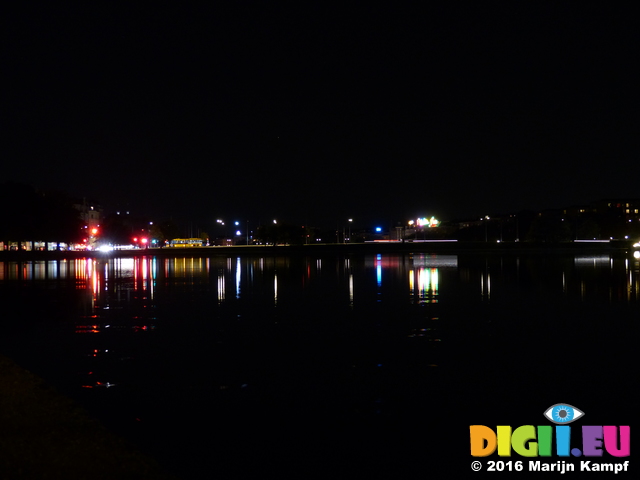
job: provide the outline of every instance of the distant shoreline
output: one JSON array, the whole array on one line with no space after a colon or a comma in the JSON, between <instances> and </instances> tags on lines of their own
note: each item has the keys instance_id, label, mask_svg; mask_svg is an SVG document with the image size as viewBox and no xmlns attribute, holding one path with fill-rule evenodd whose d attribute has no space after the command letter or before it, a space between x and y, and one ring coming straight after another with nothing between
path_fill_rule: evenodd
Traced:
<instances>
[{"instance_id":1,"label":"distant shoreline","mask_svg":"<svg viewBox=\"0 0 640 480\"><path fill-rule=\"evenodd\" d=\"M109 252L89 251L0 251L0 260L18 261L93 258L124 258L150 255L176 257L203 257L223 255L298 255L371 253L369 254L388 253L504 254L556 254L585 253L628 253L633 251L632 241L625 240L606 242L581 242L551 243L517 242L488 243L482 242L437 242L417 243L409 242L330 244L259 246L251 245L174 248L170 247L126 250L117 250Z\"/></svg>"}]
</instances>

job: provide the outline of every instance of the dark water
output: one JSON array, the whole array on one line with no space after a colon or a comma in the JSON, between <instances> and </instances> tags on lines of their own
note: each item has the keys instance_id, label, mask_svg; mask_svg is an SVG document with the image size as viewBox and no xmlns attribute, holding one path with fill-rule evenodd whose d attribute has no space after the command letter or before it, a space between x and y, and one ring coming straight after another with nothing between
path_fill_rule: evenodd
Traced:
<instances>
[{"instance_id":1,"label":"dark water","mask_svg":"<svg viewBox=\"0 0 640 480\"><path fill-rule=\"evenodd\" d=\"M182 478L201 478L203 474L226 478L254 478L274 474L284 479L351 475L360 478L442 472L470 474L468 426L473 425L549 425L541 413L552 404L565 402L580 408L591 425L627 425L638 400L637 326L640 319L640 273L637 260L621 256L570 256L394 255L358 255L173 258L146 256L130 259L0 262L2 312L0 350L76 399L113 430L133 441Z\"/></svg>"}]
</instances>

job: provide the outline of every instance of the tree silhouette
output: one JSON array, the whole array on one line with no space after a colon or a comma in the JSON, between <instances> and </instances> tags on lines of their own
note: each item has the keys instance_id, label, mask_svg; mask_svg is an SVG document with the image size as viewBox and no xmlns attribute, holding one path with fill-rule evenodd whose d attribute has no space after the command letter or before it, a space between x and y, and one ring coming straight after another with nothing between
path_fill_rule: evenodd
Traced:
<instances>
[{"instance_id":1,"label":"tree silhouette","mask_svg":"<svg viewBox=\"0 0 640 480\"><path fill-rule=\"evenodd\" d=\"M65 242L70 243L79 241L81 236L81 225L80 212L73 207L73 200L66 193L55 191L38 191L30 186L12 182L5 182L0 185L0 238L6 242L15 241L20 244L25 241Z\"/></svg>"}]
</instances>

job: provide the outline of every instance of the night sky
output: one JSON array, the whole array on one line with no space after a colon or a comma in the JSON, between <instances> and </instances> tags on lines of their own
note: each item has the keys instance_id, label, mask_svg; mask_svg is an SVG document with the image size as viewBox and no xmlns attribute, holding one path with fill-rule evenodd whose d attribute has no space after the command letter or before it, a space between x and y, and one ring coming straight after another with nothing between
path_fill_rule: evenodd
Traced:
<instances>
[{"instance_id":1,"label":"night sky","mask_svg":"<svg viewBox=\"0 0 640 480\"><path fill-rule=\"evenodd\" d=\"M0 181L10 180L96 199L108 210L121 208L156 219L171 217L214 223L216 218L263 220L275 217L303 223L334 225L352 217L360 225L434 215L446 219L582 204L608 197L639 198L639 83L637 11L580 2L515 2L433 5L411 10L403 6L364 5L360 7L306 2L236 2L209 9L169 2L141 5L89 2L85 5L14 6L2 13L2 167Z\"/></svg>"}]
</instances>

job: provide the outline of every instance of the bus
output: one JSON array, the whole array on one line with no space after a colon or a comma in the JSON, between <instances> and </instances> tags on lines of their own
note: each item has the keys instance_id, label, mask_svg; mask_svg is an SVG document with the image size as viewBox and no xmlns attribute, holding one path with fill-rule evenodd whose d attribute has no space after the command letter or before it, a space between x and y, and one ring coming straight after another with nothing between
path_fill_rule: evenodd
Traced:
<instances>
[{"instance_id":1,"label":"bus","mask_svg":"<svg viewBox=\"0 0 640 480\"><path fill-rule=\"evenodd\" d=\"M177 238L179 239L174 239L170 241L168 246L177 248L190 247L200 247L204 246L204 241L199 238L189 238L183 239Z\"/></svg>"}]
</instances>

